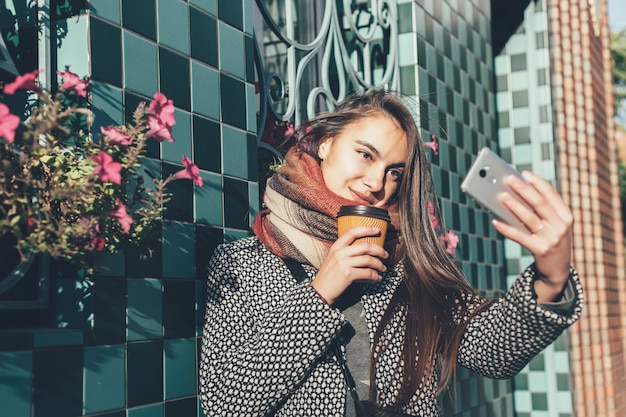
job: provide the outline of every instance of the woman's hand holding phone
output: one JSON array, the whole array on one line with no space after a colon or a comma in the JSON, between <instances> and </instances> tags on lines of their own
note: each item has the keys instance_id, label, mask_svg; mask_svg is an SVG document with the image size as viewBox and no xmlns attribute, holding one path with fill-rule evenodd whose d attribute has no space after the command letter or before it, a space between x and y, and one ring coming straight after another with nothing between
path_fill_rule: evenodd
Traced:
<instances>
[{"instance_id":1,"label":"woman's hand holding phone","mask_svg":"<svg viewBox=\"0 0 626 417\"><path fill-rule=\"evenodd\" d=\"M514 176L505 179L512 191L503 193L500 198L503 204L526 226L526 230L520 230L497 219L493 219L493 224L498 232L528 249L534 255L538 277L535 287L539 302L550 302L557 298L561 293L568 279L571 262L572 246L572 232L574 220L572 212L555 189L547 181L535 174L525 171L523 175L525 182ZM513 195L520 197L527 205L520 204Z\"/></svg>"},{"instance_id":2,"label":"woman's hand holding phone","mask_svg":"<svg viewBox=\"0 0 626 417\"><path fill-rule=\"evenodd\" d=\"M538 277L535 287L539 302L551 302L560 295L568 278L571 261L573 217L571 211L553 186L539 176L526 171L522 175L486 147L481 151L462 184L461 188L497 217L493 221L494 228L503 235L528 249L535 258Z\"/></svg>"}]
</instances>

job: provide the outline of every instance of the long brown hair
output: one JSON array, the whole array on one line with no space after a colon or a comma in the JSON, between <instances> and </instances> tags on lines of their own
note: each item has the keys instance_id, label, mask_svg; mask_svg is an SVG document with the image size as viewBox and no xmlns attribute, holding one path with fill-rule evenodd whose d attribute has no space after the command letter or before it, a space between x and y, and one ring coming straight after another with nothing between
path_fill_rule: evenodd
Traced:
<instances>
[{"instance_id":1,"label":"long brown hair","mask_svg":"<svg viewBox=\"0 0 626 417\"><path fill-rule=\"evenodd\" d=\"M423 382L428 382L436 371L437 356L441 359L440 391L444 387L456 371L456 359L464 327L457 318L469 316L468 306L462 301L475 291L469 284L458 266L445 251L431 222L429 201L437 208L430 169L423 143L417 128L414 117L399 94L378 89L353 94L344 100L334 111L319 115L300 127L297 145L319 161L318 148L323 138L334 136L342 132L346 125L372 115L382 113L393 118L407 135L407 156L402 182L397 196L400 218L400 233L402 241L402 258L406 272L382 317L375 334L372 352L371 383L371 399L376 400L376 386L374 379L381 351L386 348L385 328L397 313L405 314L406 318L402 357L397 370L402 376L402 388L392 407L398 409L407 404Z\"/></svg>"},{"instance_id":2,"label":"long brown hair","mask_svg":"<svg viewBox=\"0 0 626 417\"><path fill-rule=\"evenodd\" d=\"M400 227L405 274L382 318L375 333L373 355L378 346L384 347L382 338L385 327L401 309L406 311L405 334L401 365L402 387L394 406L398 409L409 402L422 383L427 383L437 370L437 357L439 357L440 377L438 393L444 390L450 379L455 375L458 350L465 327L463 319L470 315L469 306L463 301L477 292L467 281L459 266L444 249L432 224L429 201L437 211L438 206L435 195L430 168L422 138L418 134L415 141L409 141L405 169L405 176L398 192ZM375 365L372 370L372 379L375 371Z\"/></svg>"}]
</instances>

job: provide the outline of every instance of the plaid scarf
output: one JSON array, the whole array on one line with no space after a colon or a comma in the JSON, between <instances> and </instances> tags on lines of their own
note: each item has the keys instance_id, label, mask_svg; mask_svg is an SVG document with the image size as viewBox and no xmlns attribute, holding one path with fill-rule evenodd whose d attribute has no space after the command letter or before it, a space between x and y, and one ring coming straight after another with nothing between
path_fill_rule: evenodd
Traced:
<instances>
[{"instance_id":1,"label":"plaid scarf","mask_svg":"<svg viewBox=\"0 0 626 417\"><path fill-rule=\"evenodd\" d=\"M294 146L288 152L285 158L285 164L268 180L264 200L267 209L260 212L256 218L253 227L254 233L273 253L282 258L292 258L300 262L319 268L328 254L329 248L337 238L337 221L336 216L341 206L359 204L353 201L338 196L329 190L325 185L320 167L315 159ZM397 204L392 204L385 207L389 212L391 220L386 237L385 248L390 254L390 259L395 259L398 245L398 215Z\"/></svg>"}]
</instances>

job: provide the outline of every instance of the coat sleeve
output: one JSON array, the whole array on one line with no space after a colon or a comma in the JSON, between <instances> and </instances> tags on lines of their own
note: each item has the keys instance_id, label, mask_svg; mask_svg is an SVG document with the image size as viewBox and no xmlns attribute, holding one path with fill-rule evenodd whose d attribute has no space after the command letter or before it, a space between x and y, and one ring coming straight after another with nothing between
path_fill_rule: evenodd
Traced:
<instances>
[{"instance_id":1,"label":"coat sleeve","mask_svg":"<svg viewBox=\"0 0 626 417\"><path fill-rule=\"evenodd\" d=\"M485 308L480 310L469 320L461 342L458 359L460 364L481 375L492 378L509 378L515 375L536 355L554 341L562 332L579 318L582 310L583 294L579 278L575 270L571 269L568 285L574 289L574 301L570 309L563 311L538 304L533 287L535 276L534 266L529 266L516 280L507 293L502 297L493 301Z\"/></svg>"},{"instance_id":2,"label":"coat sleeve","mask_svg":"<svg viewBox=\"0 0 626 417\"><path fill-rule=\"evenodd\" d=\"M207 416L221 416L242 415L253 416L264 415L280 406L299 385L339 333L345 320L339 312L321 301L308 281L297 284L288 271L280 262L276 268L268 267L257 258L255 263L222 245L216 251L209 264L208 271L206 318L202 340L200 367L199 371L200 397L203 410ZM268 300L259 300L258 286L265 282L270 282L264 290ZM277 280L290 285L272 287ZM273 276L263 276L265 271L272 271Z\"/></svg>"}]
</instances>

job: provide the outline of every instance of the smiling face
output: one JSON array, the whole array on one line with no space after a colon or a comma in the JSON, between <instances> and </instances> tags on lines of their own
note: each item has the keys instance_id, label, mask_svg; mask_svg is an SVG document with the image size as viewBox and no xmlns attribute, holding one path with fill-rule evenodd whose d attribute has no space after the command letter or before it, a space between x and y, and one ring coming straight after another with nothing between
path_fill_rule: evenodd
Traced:
<instances>
[{"instance_id":1,"label":"smiling face","mask_svg":"<svg viewBox=\"0 0 626 417\"><path fill-rule=\"evenodd\" d=\"M322 173L326 186L337 195L361 204L380 207L388 203L395 195L402 179L407 151L407 136L396 121L388 115L381 113L376 113L346 125L340 134L327 138L319 145L318 154Z\"/></svg>"}]
</instances>

